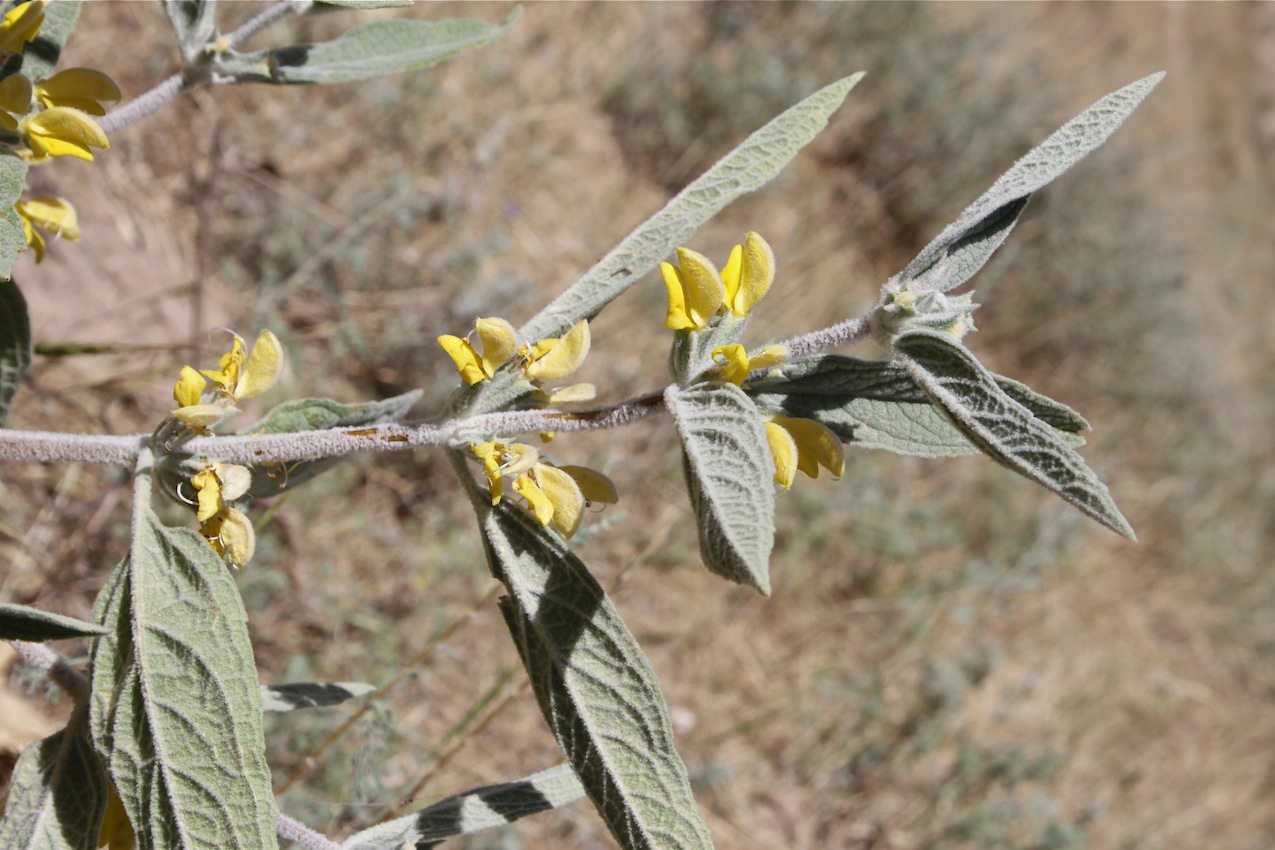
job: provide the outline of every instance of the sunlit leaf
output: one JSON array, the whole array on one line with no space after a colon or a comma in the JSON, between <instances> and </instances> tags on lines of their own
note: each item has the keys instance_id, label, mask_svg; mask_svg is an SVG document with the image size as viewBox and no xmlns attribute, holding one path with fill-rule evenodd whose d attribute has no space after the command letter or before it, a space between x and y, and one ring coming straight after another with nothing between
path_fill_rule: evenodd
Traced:
<instances>
[{"instance_id":1,"label":"sunlit leaf","mask_svg":"<svg viewBox=\"0 0 1275 850\"><path fill-rule=\"evenodd\" d=\"M259 685L241 599L229 569L194 530L163 527L146 504L135 508L132 548L99 595L94 618L109 629L114 639L96 640L92 660L91 718L94 741L112 776L143 850L174 847L255 850L277 847L274 824L277 813L264 753Z\"/></svg>"},{"instance_id":2,"label":"sunlit leaf","mask_svg":"<svg viewBox=\"0 0 1275 850\"><path fill-rule=\"evenodd\" d=\"M930 398L982 452L1007 467L1053 491L1102 524L1131 539L1136 539L1132 529L1117 508L1108 490L1086 464L1081 456L1059 436L1057 431L1041 422L1026 408L1010 397L971 353L946 333L922 329L901 332L894 340L894 350L909 373Z\"/></svg>"},{"instance_id":3,"label":"sunlit leaf","mask_svg":"<svg viewBox=\"0 0 1275 850\"><path fill-rule=\"evenodd\" d=\"M503 826L518 819L562 806L585 796L585 791L570 765L561 765L521 779L475 789L449 797L413 814L393 820L356 834L341 844L342 850L399 850L404 847L429 845L447 838Z\"/></svg>"},{"instance_id":4,"label":"sunlit leaf","mask_svg":"<svg viewBox=\"0 0 1275 850\"><path fill-rule=\"evenodd\" d=\"M64 639L79 637L91 637L108 633L100 626L71 617L41 610L27 606L0 603L0 639L9 640L40 641Z\"/></svg>"},{"instance_id":5,"label":"sunlit leaf","mask_svg":"<svg viewBox=\"0 0 1275 850\"><path fill-rule=\"evenodd\" d=\"M264 50L241 54L223 54L216 59L218 73L239 82L260 82L282 84L329 84L364 80L435 64L464 50L489 44L507 33L521 13L516 10L498 25L473 20L417 21L380 21L359 25L332 41Z\"/></svg>"},{"instance_id":6,"label":"sunlit leaf","mask_svg":"<svg viewBox=\"0 0 1275 850\"><path fill-rule=\"evenodd\" d=\"M79 0L57 0L44 9L44 19L37 37L25 47L23 53L10 56L0 68L0 78L18 70L37 83L53 74L65 42L75 27L83 2Z\"/></svg>"},{"instance_id":7,"label":"sunlit leaf","mask_svg":"<svg viewBox=\"0 0 1275 850\"><path fill-rule=\"evenodd\" d=\"M107 804L109 783L99 757L94 751L89 733L87 708L81 705L73 712L67 727L26 748L14 769L3 815L0 819L0 846L8 850L96 850L100 826Z\"/></svg>"},{"instance_id":8,"label":"sunlit leaf","mask_svg":"<svg viewBox=\"0 0 1275 850\"><path fill-rule=\"evenodd\" d=\"M528 340L556 336L581 319L594 317L601 308L645 275L708 220L736 198L757 189L773 179L794 156L818 134L863 74L859 72L816 91L760 128L667 203L665 207L637 227L607 255L519 330Z\"/></svg>"},{"instance_id":9,"label":"sunlit leaf","mask_svg":"<svg viewBox=\"0 0 1275 850\"><path fill-rule=\"evenodd\" d=\"M916 280L944 259L950 260L936 280L927 280L928 288L946 291L962 284L981 268L1004 240L1032 193L1051 182L1105 142L1164 77L1163 71L1141 79L1100 99L1061 127L1020 159L954 221L936 236L899 275L901 281Z\"/></svg>"},{"instance_id":10,"label":"sunlit leaf","mask_svg":"<svg viewBox=\"0 0 1275 850\"><path fill-rule=\"evenodd\" d=\"M664 398L682 443L685 473L699 533L701 555L708 570L769 595L769 557L773 546L775 501L774 464L760 415L754 403L739 387L728 383L704 383L685 389L670 385Z\"/></svg>"},{"instance_id":11,"label":"sunlit leaf","mask_svg":"<svg viewBox=\"0 0 1275 850\"><path fill-rule=\"evenodd\" d=\"M13 205L21 198L28 167L27 163L16 155L0 153L0 280L7 281L11 278L13 266L22 252L28 248L22 221ZM15 297L20 300L21 296L7 293L2 305L8 311L12 311ZM23 317L26 313L25 302L21 302ZM29 327L27 333L29 339Z\"/></svg>"}]
</instances>

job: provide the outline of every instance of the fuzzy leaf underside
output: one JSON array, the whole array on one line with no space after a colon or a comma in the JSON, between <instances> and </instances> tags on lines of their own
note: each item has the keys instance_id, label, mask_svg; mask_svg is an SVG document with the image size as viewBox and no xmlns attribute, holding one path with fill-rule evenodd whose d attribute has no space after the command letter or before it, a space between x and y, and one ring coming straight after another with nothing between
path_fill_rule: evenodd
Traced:
<instances>
[{"instance_id":1,"label":"fuzzy leaf underside","mask_svg":"<svg viewBox=\"0 0 1275 850\"><path fill-rule=\"evenodd\" d=\"M1080 456L1057 432L1033 416L1029 410L1009 396L971 353L951 337L938 331L915 329L898 334L893 343L897 357L934 404L944 410L958 429L992 459L1049 489L1107 527L1130 539L1137 539L1106 488Z\"/></svg>"},{"instance_id":2,"label":"fuzzy leaf underside","mask_svg":"<svg viewBox=\"0 0 1275 850\"><path fill-rule=\"evenodd\" d=\"M107 804L109 783L89 736L87 711L81 706L74 712L65 728L27 747L15 766L8 792L4 815L0 819L0 846L8 850L95 850L98 846L99 829Z\"/></svg>"},{"instance_id":3,"label":"fuzzy leaf underside","mask_svg":"<svg viewBox=\"0 0 1275 850\"><path fill-rule=\"evenodd\" d=\"M11 280L13 267L21 253L28 248L21 218L13 206L21 197L29 164L13 153L0 154L0 281L4 281L7 289L0 307L8 314L2 318L7 327L0 327L0 332L8 334L8 325L17 321L17 308L19 304L26 333L28 353L30 344L30 331L26 321L26 306L16 286Z\"/></svg>"},{"instance_id":4,"label":"fuzzy leaf underside","mask_svg":"<svg viewBox=\"0 0 1275 850\"><path fill-rule=\"evenodd\" d=\"M218 57L218 72L239 82L259 82L279 84L329 84L359 81L429 66L449 58L464 50L488 44L507 34L521 13L517 9L497 25L473 20L417 21L377 21L355 27L336 39L316 44L297 45Z\"/></svg>"},{"instance_id":5,"label":"fuzzy leaf underside","mask_svg":"<svg viewBox=\"0 0 1275 850\"><path fill-rule=\"evenodd\" d=\"M264 752L259 685L241 599L229 569L194 530L163 527L148 507L142 507L134 518L132 548L100 593L94 616L115 638L96 640L92 660L91 724L96 747L106 762L143 850L177 847L198 850L232 847L253 850L278 847L275 831L276 808Z\"/></svg>"},{"instance_id":6,"label":"fuzzy leaf underside","mask_svg":"<svg viewBox=\"0 0 1275 850\"><path fill-rule=\"evenodd\" d=\"M977 454L981 451L935 406L902 365L887 361L869 361L832 354L799 359L750 383L748 392L761 410L817 420L831 429L842 441L859 448L888 450L900 454L927 457L953 457ZM1088 428L1088 423L1073 410L1007 377L992 375L997 385L1038 419L1060 432L1060 436L1071 445L1084 444L1078 433Z\"/></svg>"},{"instance_id":7,"label":"fuzzy leaf underside","mask_svg":"<svg viewBox=\"0 0 1275 850\"><path fill-rule=\"evenodd\" d=\"M508 501L493 507L480 498L476 502L491 570L510 590L500 607L528 674L543 715L600 815L618 842L627 850L711 848L711 835L696 806L686 769L675 749L666 706L650 664L600 585L560 538Z\"/></svg>"},{"instance_id":8,"label":"fuzzy leaf underside","mask_svg":"<svg viewBox=\"0 0 1275 850\"><path fill-rule=\"evenodd\" d=\"M562 806L586 796L584 789L570 765L561 765L515 781L482 787L449 797L418 812L377 826L352 836L341 845L341 850L395 850L407 846L432 846L446 838L504 826L518 819Z\"/></svg>"},{"instance_id":9,"label":"fuzzy leaf underside","mask_svg":"<svg viewBox=\"0 0 1275 850\"><path fill-rule=\"evenodd\" d=\"M902 281L916 280L945 258L953 260L938 280L927 280L927 287L945 292L967 281L987 260L1008 234L1031 194L1051 182L1099 147L1115 132L1164 76L1163 71L1138 80L1100 99L1061 127L1020 159L923 249L899 276Z\"/></svg>"},{"instance_id":10,"label":"fuzzy leaf underside","mask_svg":"<svg viewBox=\"0 0 1275 850\"><path fill-rule=\"evenodd\" d=\"M532 340L556 336L581 319L594 317L603 307L646 274L720 210L736 198L760 188L774 178L801 149L817 136L854 86L863 76L862 72L837 81L807 97L760 128L667 203L665 207L637 227L609 253L519 330L521 336Z\"/></svg>"},{"instance_id":11,"label":"fuzzy leaf underside","mask_svg":"<svg viewBox=\"0 0 1275 850\"><path fill-rule=\"evenodd\" d=\"M0 281L0 428L5 425L13 398L31 361L33 352L31 330L26 303L16 283L11 280ZM0 220L0 230L7 226L7 222ZM0 161L11 158L0 156Z\"/></svg>"},{"instance_id":12,"label":"fuzzy leaf underside","mask_svg":"<svg viewBox=\"0 0 1275 850\"><path fill-rule=\"evenodd\" d=\"M28 606L0 603L0 640L40 641L99 636L107 633L103 627L71 617L41 610Z\"/></svg>"},{"instance_id":13,"label":"fuzzy leaf underside","mask_svg":"<svg viewBox=\"0 0 1275 850\"><path fill-rule=\"evenodd\" d=\"M767 596L770 592L769 558L774 542L775 485L774 466L761 416L755 404L739 387L728 383L702 383L686 389L670 385L664 398L682 443L685 474L699 532L701 556L707 568L721 577L753 587Z\"/></svg>"}]
</instances>

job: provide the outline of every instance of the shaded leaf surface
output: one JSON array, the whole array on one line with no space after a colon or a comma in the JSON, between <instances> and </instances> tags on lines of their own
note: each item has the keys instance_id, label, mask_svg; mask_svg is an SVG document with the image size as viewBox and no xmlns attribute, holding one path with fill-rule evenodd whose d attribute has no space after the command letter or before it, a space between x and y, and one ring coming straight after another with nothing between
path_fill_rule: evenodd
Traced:
<instances>
[{"instance_id":1,"label":"shaded leaf surface","mask_svg":"<svg viewBox=\"0 0 1275 850\"><path fill-rule=\"evenodd\" d=\"M1132 540L1136 536L1114 503L1109 492L1084 461L1056 432L1034 417L1029 410L1008 395L971 353L948 335L934 331L919 329L902 332L894 341L895 350L908 372L934 403L948 413L954 425L984 453L1001 464L1046 487L1104 525Z\"/></svg>"},{"instance_id":2,"label":"shaded leaf surface","mask_svg":"<svg viewBox=\"0 0 1275 850\"><path fill-rule=\"evenodd\" d=\"M164 8L177 35L184 58L190 63L202 54L207 46L216 38L215 0L164 0Z\"/></svg>"},{"instance_id":3,"label":"shaded leaf surface","mask_svg":"<svg viewBox=\"0 0 1275 850\"><path fill-rule=\"evenodd\" d=\"M147 507L139 507L134 516L132 548L100 594L94 617L111 631L115 640L97 640L92 660L91 721L94 741L107 763L142 848L274 848L276 809L264 753L259 686L240 596L228 569L196 531L163 527Z\"/></svg>"},{"instance_id":4,"label":"shaded leaf surface","mask_svg":"<svg viewBox=\"0 0 1275 850\"><path fill-rule=\"evenodd\" d=\"M685 473L699 532L701 555L707 568L716 574L769 595L769 557L773 547L775 502L774 466L760 413L751 399L735 384L703 383L684 389L670 385L664 397L682 443Z\"/></svg>"},{"instance_id":5,"label":"shaded leaf surface","mask_svg":"<svg viewBox=\"0 0 1275 850\"><path fill-rule=\"evenodd\" d=\"M0 428L6 423L12 400L31 361L33 352L30 323L26 303L16 283L12 280L0 281ZM0 232L9 225L7 221L0 221ZM0 160L9 159L1 156Z\"/></svg>"},{"instance_id":6,"label":"shaded leaf surface","mask_svg":"<svg viewBox=\"0 0 1275 850\"><path fill-rule=\"evenodd\" d=\"M675 749L670 721L654 672L609 599L588 570L555 534L544 529L523 511L506 503L492 507L481 493L475 500L491 569L510 591L500 605L546 720L594 804L618 842L629 850L641 848L711 848L711 836L697 809L685 767Z\"/></svg>"},{"instance_id":7,"label":"shaded leaf surface","mask_svg":"<svg viewBox=\"0 0 1275 850\"><path fill-rule=\"evenodd\" d=\"M26 748L15 767L8 793L4 816L0 820L0 846L8 850L96 850L100 825L108 799L108 779L89 737L87 709L80 707L72 715L67 727Z\"/></svg>"},{"instance_id":8,"label":"shaded leaf surface","mask_svg":"<svg viewBox=\"0 0 1275 850\"><path fill-rule=\"evenodd\" d=\"M108 633L103 627L71 617L41 610L28 606L0 603L0 639L7 640L41 641L95 636Z\"/></svg>"}]
</instances>

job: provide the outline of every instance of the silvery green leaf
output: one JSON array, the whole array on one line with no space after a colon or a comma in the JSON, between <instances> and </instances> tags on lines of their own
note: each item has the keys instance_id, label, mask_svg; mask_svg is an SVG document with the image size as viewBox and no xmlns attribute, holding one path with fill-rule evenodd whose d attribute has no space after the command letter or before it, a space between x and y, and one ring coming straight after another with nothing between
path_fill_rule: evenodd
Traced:
<instances>
[{"instance_id":1,"label":"silvery green leaf","mask_svg":"<svg viewBox=\"0 0 1275 850\"><path fill-rule=\"evenodd\" d=\"M701 226L733 200L766 184L826 126L828 119L862 77L862 71L831 84L810 95L761 127L628 235L614 249L519 330L521 335L534 340L558 335L583 318L590 318L653 268Z\"/></svg>"},{"instance_id":2,"label":"silvery green leaf","mask_svg":"<svg viewBox=\"0 0 1275 850\"><path fill-rule=\"evenodd\" d=\"M749 382L747 391L761 410L817 420L835 432L845 442L860 448L886 450L901 454L928 457L950 457L976 454L980 451L932 403L902 365L887 361L868 361L831 353L798 359ZM1003 376L992 375L998 386L1045 423L1063 432L1060 436L1071 445L1084 444L1077 433L1088 428L1086 421L1069 408Z\"/></svg>"},{"instance_id":3,"label":"silvery green leaf","mask_svg":"<svg viewBox=\"0 0 1275 850\"><path fill-rule=\"evenodd\" d=\"M97 850L101 822L107 806L109 784L101 762L94 750L88 731L88 715L85 705L76 708L65 728L27 748L17 762L11 779L4 813L0 820L0 846L8 850Z\"/></svg>"},{"instance_id":4,"label":"silvery green leaf","mask_svg":"<svg viewBox=\"0 0 1275 850\"><path fill-rule=\"evenodd\" d=\"M482 787L449 797L416 813L390 821L351 836L341 846L341 850L398 850L406 846L432 846L446 838L503 826L523 817L560 807L583 797L585 791L571 766L564 764L515 781Z\"/></svg>"},{"instance_id":5,"label":"silvery green leaf","mask_svg":"<svg viewBox=\"0 0 1275 850\"><path fill-rule=\"evenodd\" d=\"M192 64L208 55L208 49L217 37L217 30L215 13L216 7L215 0L164 0L164 7L177 35L183 56L188 64Z\"/></svg>"},{"instance_id":6,"label":"silvery green leaf","mask_svg":"<svg viewBox=\"0 0 1275 850\"><path fill-rule=\"evenodd\" d=\"M96 636L106 634L106 630L100 626L71 617L41 610L28 606L0 603L0 640L42 641Z\"/></svg>"},{"instance_id":7,"label":"silvery green leaf","mask_svg":"<svg viewBox=\"0 0 1275 850\"><path fill-rule=\"evenodd\" d=\"M917 280L945 257L953 260L937 280L926 280L929 288L946 291L964 283L983 265L1008 234L1031 194L1051 182L1104 143L1138 106L1165 75L1161 72L1141 79L1100 99L1064 125L1018 161L917 255L899 276L904 281Z\"/></svg>"},{"instance_id":8,"label":"silvery green leaf","mask_svg":"<svg viewBox=\"0 0 1275 850\"><path fill-rule=\"evenodd\" d=\"M33 352L30 323L26 303L16 283L11 280L2 280L0 284L0 428L5 424L13 398L31 361ZM0 231L6 227L7 222L0 222Z\"/></svg>"},{"instance_id":9,"label":"silvery green leaf","mask_svg":"<svg viewBox=\"0 0 1275 850\"><path fill-rule=\"evenodd\" d=\"M49 4L44 11L44 19L36 38L25 46L23 53L10 56L0 68L0 78L19 69L34 82L38 82L53 74L63 46L75 26L82 4L82 0L60 0ZM6 10L17 4L6 4Z\"/></svg>"},{"instance_id":10,"label":"silvery green leaf","mask_svg":"<svg viewBox=\"0 0 1275 850\"><path fill-rule=\"evenodd\" d=\"M260 686L262 710L268 712L286 712L304 708L333 706L348 700L364 696L375 691L375 686L363 683L291 683Z\"/></svg>"},{"instance_id":11,"label":"silvery green leaf","mask_svg":"<svg viewBox=\"0 0 1275 850\"><path fill-rule=\"evenodd\" d=\"M510 591L500 605L543 714L589 796L619 844L625 848L710 848L711 836L696 807L686 769L674 746L671 725L657 679L642 651L598 582L558 535L545 529L525 511L505 501L493 507L466 471L466 485L475 501L491 571Z\"/></svg>"},{"instance_id":12,"label":"silvery green leaf","mask_svg":"<svg viewBox=\"0 0 1275 850\"><path fill-rule=\"evenodd\" d=\"M245 435L273 434L347 427L369 426L401 420L422 396L424 390L415 390L383 400L352 404L345 404L328 399L295 399L284 402L271 409L262 419L238 432ZM283 464L263 465L254 468L252 485L249 494L252 498L268 498L306 482L332 465L332 461L316 460ZM161 464L161 476L169 488L176 486L176 480L166 474L172 465L167 458Z\"/></svg>"},{"instance_id":13,"label":"silvery green leaf","mask_svg":"<svg viewBox=\"0 0 1275 850\"><path fill-rule=\"evenodd\" d=\"M1091 517L1129 539L1137 539L1106 488L1075 451L1059 435L1001 389L992 376L972 354L951 337L943 333L920 329L906 331L894 339L895 354L925 393L982 452L1007 467L1053 491Z\"/></svg>"},{"instance_id":14,"label":"silvery green leaf","mask_svg":"<svg viewBox=\"0 0 1275 850\"><path fill-rule=\"evenodd\" d=\"M747 319L740 319L730 316L715 316L706 328L695 330L680 330L675 332L670 358L673 375L676 382L682 385L688 385L707 378L711 372L716 371L718 364L713 360L712 353L716 348L737 343L747 323Z\"/></svg>"},{"instance_id":15,"label":"silvery green leaf","mask_svg":"<svg viewBox=\"0 0 1275 850\"><path fill-rule=\"evenodd\" d=\"M685 473L699 533L701 556L708 570L731 581L752 586L764 595L770 594L769 557L773 547L775 502L774 465L761 416L755 404L739 387L728 383L705 383L683 389L674 385L666 390L664 398L682 443Z\"/></svg>"},{"instance_id":16,"label":"silvery green leaf","mask_svg":"<svg viewBox=\"0 0 1275 850\"><path fill-rule=\"evenodd\" d=\"M28 248L22 220L13 205L21 198L28 166L26 162L14 154L0 154L0 280L9 281L18 256ZM12 309L10 302L14 298L11 294L3 300L6 308ZM22 311L25 317L26 309L23 301Z\"/></svg>"},{"instance_id":17,"label":"silvery green leaf","mask_svg":"<svg viewBox=\"0 0 1275 850\"><path fill-rule=\"evenodd\" d=\"M277 813L264 751L259 684L247 630L247 619L233 576L204 539L191 529L166 528L145 504L135 506L131 550L100 593L94 616L115 638L95 641L91 669L91 727L96 748L105 760L143 850L167 848L259 850L278 847L274 826Z\"/></svg>"},{"instance_id":18,"label":"silvery green leaf","mask_svg":"<svg viewBox=\"0 0 1275 850\"><path fill-rule=\"evenodd\" d=\"M503 36L513 25L521 12L517 9L496 25L474 20L416 21L378 21L357 26L336 39L326 42L262 50L249 53L219 55L215 61L217 75L241 82L260 82L280 84L329 84L364 80L435 64L464 50L485 45Z\"/></svg>"}]
</instances>

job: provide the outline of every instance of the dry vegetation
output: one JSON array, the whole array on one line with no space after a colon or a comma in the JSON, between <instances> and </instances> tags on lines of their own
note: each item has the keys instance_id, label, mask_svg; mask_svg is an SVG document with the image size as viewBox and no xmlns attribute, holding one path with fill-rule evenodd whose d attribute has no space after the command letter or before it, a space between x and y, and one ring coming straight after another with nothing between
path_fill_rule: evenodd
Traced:
<instances>
[{"instance_id":1,"label":"dry vegetation","mask_svg":"<svg viewBox=\"0 0 1275 850\"><path fill-rule=\"evenodd\" d=\"M968 342L992 367L1076 406L1097 428L1085 452L1140 532L1130 546L987 460L928 461L858 453L841 482L801 482L783 501L770 600L721 582L697 567L691 523L666 421L554 443L562 458L608 469L624 496L579 551L611 590L662 679L703 809L720 848L1260 848L1275 842L1275 601L1272 430L1275 12L1264 6L532 5L509 38L428 72L331 90L260 88L203 92L118 135L98 166L58 162L32 178L80 207L84 242L58 245L41 268L19 264L40 343L111 342L121 354L38 359L12 425L116 433L146 431L172 406L167 396L181 363L215 356L208 327L273 328L289 349L288 394L362 400L424 386L423 416L440 409L456 378L432 339L491 313L522 320L757 124L824 82L861 68L870 72L826 134L769 188L730 207L692 243L716 257L747 228L762 231L778 251L781 278L753 325L754 338L816 327L866 307L880 284L1032 142L1103 93L1160 68L1170 77L1108 146L1037 198L1000 258L976 280L982 331ZM332 835L377 820L420 783L415 802L537 770L558 760L496 613L472 522L439 456L426 453L343 465L293 496L262 531L257 560L240 575L264 679L401 680L282 796L288 811ZM126 544L124 475L94 468L5 466L0 483L0 598L82 615ZM600 316L585 379L616 400L664 379L663 288L653 277ZM160 11L149 4L89 4L68 61L103 67L134 95L170 71L173 52ZM608 847L609 837L588 806L579 804L458 847ZM301 713L267 724L272 762L282 782L343 719L336 711ZM410 15L500 18L505 5L427 6ZM295 39L329 38L350 16L288 25ZM3 707L0 746L40 733Z\"/></svg>"}]
</instances>

